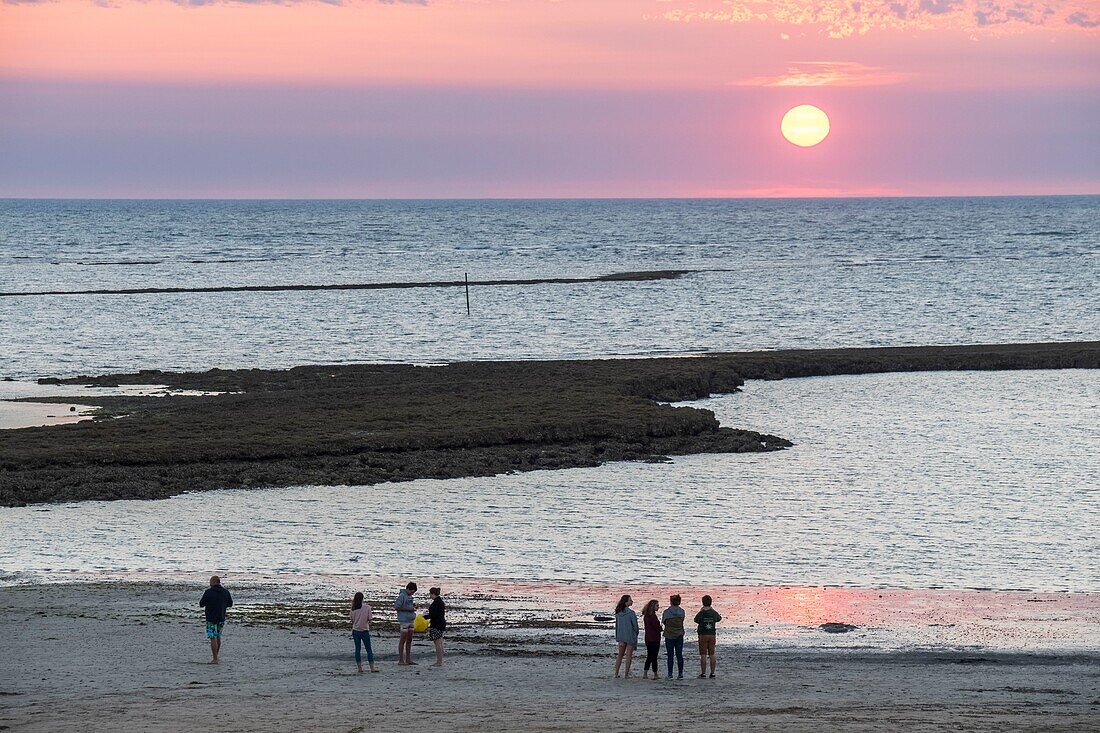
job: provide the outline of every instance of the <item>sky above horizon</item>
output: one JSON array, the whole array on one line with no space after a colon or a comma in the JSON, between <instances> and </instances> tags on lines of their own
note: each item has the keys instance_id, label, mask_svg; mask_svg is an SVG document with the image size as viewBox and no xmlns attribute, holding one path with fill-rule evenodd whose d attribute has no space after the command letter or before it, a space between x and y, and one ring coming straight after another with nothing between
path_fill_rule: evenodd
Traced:
<instances>
[{"instance_id":1,"label":"sky above horizon","mask_svg":"<svg viewBox=\"0 0 1100 733\"><path fill-rule=\"evenodd\" d=\"M0 0L0 196L55 197L474 197L1100 194L1100 0L808 0L385 0L178 0ZM784 141L778 126L785 111L799 104L815 104L829 115L832 130L822 144L803 149Z\"/></svg>"}]
</instances>

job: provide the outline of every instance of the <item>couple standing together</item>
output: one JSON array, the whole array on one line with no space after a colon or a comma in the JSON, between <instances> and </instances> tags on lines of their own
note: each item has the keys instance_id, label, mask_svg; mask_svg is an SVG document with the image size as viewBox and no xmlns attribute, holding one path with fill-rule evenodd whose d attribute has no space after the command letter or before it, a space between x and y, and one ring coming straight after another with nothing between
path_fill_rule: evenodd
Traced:
<instances>
[{"instance_id":1,"label":"couple standing together","mask_svg":"<svg viewBox=\"0 0 1100 733\"><path fill-rule=\"evenodd\" d=\"M678 679L683 679L683 652L685 612L681 607L681 598L679 594L670 596L670 606L658 620L657 612L659 605L657 599L650 600L643 609L646 652L643 679L648 679L648 672L652 669L654 681L659 678L657 666L662 632L665 640L667 664L667 678L672 679L674 654L677 662ZM639 631L637 615L632 609L633 602L631 595L623 595L617 605L615 614L616 640L618 648L615 664L615 677L619 679L621 666L624 656L626 660L626 677L630 677L634 651L637 646ZM693 619L697 625L701 672L698 678L707 678L707 661L710 665L709 678L715 678L716 658L716 624L722 620L720 614L712 608L712 598L705 594L702 598L702 608Z\"/></svg>"}]
</instances>

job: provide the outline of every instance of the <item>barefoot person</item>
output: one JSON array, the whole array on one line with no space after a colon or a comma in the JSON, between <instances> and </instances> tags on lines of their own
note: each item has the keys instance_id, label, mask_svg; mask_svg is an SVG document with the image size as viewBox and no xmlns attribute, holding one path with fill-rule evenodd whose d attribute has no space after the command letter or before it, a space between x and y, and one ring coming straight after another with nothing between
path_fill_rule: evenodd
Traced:
<instances>
[{"instance_id":1,"label":"barefoot person","mask_svg":"<svg viewBox=\"0 0 1100 733\"><path fill-rule=\"evenodd\" d=\"M410 582L399 593L394 603L397 614L397 619L400 630L398 649L399 665L404 666L417 664L412 661L411 654L413 635L413 625L416 614L416 608L413 597L417 589L416 583Z\"/></svg>"},{"instance_id":2,"label":"barefoot person","mask_svg":"<svg viewBox=\"0 0 1100 733\"><path fill-rule=\"evenodd\" d=\"M710 671L709 678L715 678L716 656L716 626L722 617L711 607L712 601L710 595L703 595L702 600L703 607L694 618L694 622L697 624L701 671L699 678L707 678L707 661L709 657Z\"/></svg>"},{"instance_id":3,"label":"barefoot person","mask_svg":"<svg viewBox=\"0 0 1100 733\"><path fill-rule=\"evenodd\" d=\"M639 632L639 627L636 614L632 609L632 599L630 595L623 595L617 605L615 611L615 620L617 651L615 666L615 677L620 678L620 669L625 654L626 662L626 669L625 674L627 678L631 677L631 669L633 653L636 648Z\"/></svg>"},{"instance_id":4,"label":"barefoot person","mask_svg":"<svg viewBox=\"0 0 1100 733\"><path fill-rule=\"evenodd\" d=\"M355 658L358 674L364 672L361 660L361 646L365 646L370 672L374 673L378 671L375 666L370 634L370 625L372 618L372 610L369 604L364 603L364 593L356 592L353 598L350 616L352 628L352 635L355 646Z\"/></svg>"},{"instance_id":5,"label":"barefoot person","mask_svg":"<svg viewBox=\"0 0 1100 733\"><path fill-rule=\"evenodd\" d=\"M226 610L232 606L232 597L228 590L221 585L220 577L214 574L209 581L209 586L204 592L199 602L199 606L205 610L206 630L206 635L209 641L212 657L211 664L220 664L219 656L226 617Z\"/></svg>"},{"instance_id":6,"label":"barefoot person","mask_svg":"<svg viewBox=\"0 0 1100 733\"><path fill-rule=\"evenodd\" d=\"M681 606L681 597L678 593L670 597L670 607L666 609L662 616L663 621L667 663L667 678L672 680L673 672L673 659L675 655L678 672L678 679L683 679L683 670L684 664L683 653L685 613Z\"/></svg>"},{"instance_id":7,"label":"barefoot person","mask_svg":"<svg viewBox=\"0 0 1100 733\"><path fill-rule=\"evenodd\" d=\"M438 586L429 589L431 602L427 611L423 617L429 621L429 628L428 639L434 643L436 655L436 661L433 667L443 667L443 637L446 630L445 609L445 604L441 597L441 590Z\"/></svg>"},{"instance_id":8,"label":"barefoot person","mask_svg":"<svg viewBox=\"0 0 1100 733\"><path fill-rule=\"evenodd\" d=\"M644 639L646 647L646 654L643 673L643 679L647 679L651 667L653 672L653 680L659 680L658 661L662 627L661 622L656 614L659 606L657 599L651 599L643 609Z\"/></svg>"}]
</instances>

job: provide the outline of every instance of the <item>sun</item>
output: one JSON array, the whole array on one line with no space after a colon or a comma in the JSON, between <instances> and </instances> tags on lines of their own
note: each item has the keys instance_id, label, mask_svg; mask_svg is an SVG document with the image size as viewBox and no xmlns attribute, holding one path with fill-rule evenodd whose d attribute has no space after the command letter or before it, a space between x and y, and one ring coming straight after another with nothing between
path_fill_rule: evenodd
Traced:
<instances>
[{"instance_id":1,"label":"sun","mask_svg":"<svg viewBox=\"0 0 1100 733\"><path fill-rule=\"evenodd\" d=\"M786 112L781 123L781 130L784 137L790 142L801 147L810 147L818 144L826 138L830 130L830 124L828 116L820 109L812 105L804 104L795 107Z\"/></svg>"}]
</instances>

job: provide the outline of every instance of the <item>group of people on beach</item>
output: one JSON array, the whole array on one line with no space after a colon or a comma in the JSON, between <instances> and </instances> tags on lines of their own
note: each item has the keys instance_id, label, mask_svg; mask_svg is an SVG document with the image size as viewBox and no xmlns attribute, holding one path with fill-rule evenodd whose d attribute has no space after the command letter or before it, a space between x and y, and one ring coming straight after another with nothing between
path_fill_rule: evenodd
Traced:
<instances>
[{"instance_id":1,"label":"group of people on beach","mask_svg":"<svg viewBox=\"0 0 1100 733\"><path fill-rule=\"evenodd\" d=\"M209 640L212 657L211 664L218 664L227 609L233 605L231 594L221 583L220 577L214 574L198 605L204 609L207 639ZM393 603L399 627L398 650L398 665L405 666L418 664L412 660L412 643L417 624L416 604L414 598L418 584L409 581L399 592ZM353 596L349 618L355 650L354 655L358 673L363 673L362 655L365 651L370 672L377 672L371 640L372 607L364 599L363 592L356 592ZM440 587L431 587L429 591L430 603L421 617L427 626L428 638L435 646L436 660L432 667L442 667L444 660L443 640L447 626L445 605Z\"/></svg>"},{"instance_id":2,"label":"group of people on beach","mask_svg":"<svg viewBox=\"0 0 1100 733\"><path fill-rule=\"evenodd\" d=\"M654 680L659 679L658 664L661 638L664 638L668 679L672 679L675 660L678 679L683 679L684 660L683 653L686 614L681 605L681 595L670 595L670 606L658 617L659 603L657 599L648 600L642 611L646 652L642 678L648 680L650 671ZM613 676L620 678L625 658L625 677L631 677L632 663L641 630L631 595L623 594L615 608L615 639L618 644ZM205 611L206 633L212 656L211 664L218 664L227 609L233 605L231 593L221 585L220 576L214 575L198 603ZM412 644L418 621L415 597L417 583L410 582L398 592L393 604L399 628L398 647L398 666L416 665L412 658ZM701 608L692 620L697 626L700 661L700 678L708 678L716 677L716 626L723 618L712 606L712 596L703 595ZM354 656L358 673L364 673L362 656L365 651L370 672L377 673L371 639L372 608L361 592L356 592L352 599L349 618L355 651ZM420 619L427 625L428 637L435 647L436 660L432 667L442 667L444 662L443 639L447 628L446 607L439 586L429 589L430 604Z\"/></svg>"},{"instance_id":3,"label":"group of people on beach","mask_svg":"<svg viewBox=\"0 0 1100 733\"><path fill-rule=\"evenodd\" d=\"M399 627L398 648L398 666L416 665L412 658L412 644L417 618L414 596L418 588L416 582L409 582L398 594L393 603ZM364 594L358 591L353 597L350 618L355 649L355 659L358 673L363 673L362 649L365 648L369 669L373 673L377 672L371 643L370 626L372 619L372 607L364 601ZM446 606L439 587L431 587L429 591L430 603L422 617L427 624L428 638L435 646L436 660L432 667L442 667L444 662L443 640L447 625L445 614Z\"/></svg>"},{"instance_id":4,"label":"group of people on beach","mask_svg":"<svg viewBox=\"0 0 1100 733\"><path fill-rule=\"evenodd\" d=\"M670 595L670 606L658 617L659 603L657 599L650 599L643 608L644 637L646 652L642 679L647 679L651 669L654 681L659 679L658 664L661 638L664 637L667 666L667 678L672 680L674 657L676 662L678 680L683 678L683 648L686 614L681 605L681 595ZM625 677L631 677L631 667L640 632L637 615L632 608L634 599L625 593L620 599L615 610L615 635L617 646L614 675L618 679L625 656ZM712 607L712 596L703 595L701 608L693 620L697 627L701 679L708 677L707 665L709 661L709 678L716 678L716 627L723 617Z\"/></svg>"}]
</instances>

